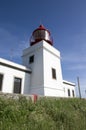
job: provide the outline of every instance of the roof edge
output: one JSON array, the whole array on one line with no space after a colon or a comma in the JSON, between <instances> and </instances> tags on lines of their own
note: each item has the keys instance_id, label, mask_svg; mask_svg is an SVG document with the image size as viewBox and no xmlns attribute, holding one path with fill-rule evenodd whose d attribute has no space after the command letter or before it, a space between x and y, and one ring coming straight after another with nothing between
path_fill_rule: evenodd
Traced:
<instances>
[{"instance_id":1,"label":"roof edge","mask_svg":"<svg viewBox=\"0 0 86 130\"><path fill-rule=\"evenodd\" d=\"M75 83L64 80L63 79L63 83L66 84L73 86L77 86L76 85Z\"/></svg>"}]
</instances>

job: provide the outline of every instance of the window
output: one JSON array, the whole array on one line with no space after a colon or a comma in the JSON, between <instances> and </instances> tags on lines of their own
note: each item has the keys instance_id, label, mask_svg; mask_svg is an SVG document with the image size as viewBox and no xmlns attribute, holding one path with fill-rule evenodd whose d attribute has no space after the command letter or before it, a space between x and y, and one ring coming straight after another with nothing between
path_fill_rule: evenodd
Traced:
<instances>
[{"instance_id":1,"label":"window","mask_svg":"<svg viewBox=\"0 0 86 130\"><path fill-rule=\"evenodd\" d=\"M74 91L73 89L72 92L73 98L75 96Z\"/></svg>"},{"instance_id":2,"label":"window","mask_svg":"<svg viewBox=\"0 0 86 130\"><path fill-rule=\"evenodd\" d=\"M2 86L3 78L3 74L0 74L0 91L2 91Z\"/></svg>"},{"instance_id":3,"label":"window","mask_svg":"<svg viewBox=\"0 0 86 130\"><path fill-rule=\"evenodd\" d=\"M68 96L70 96L70 89L68 89Z\"/></svg>"},{"instance_id":4,"label":"window","mask_svg":"<svg viewBox=\"0 0 86 130\"><path fill-rule=\"evenodd\" d=\"M53 67L52 69L52 78L55 79L56 79L56 71Z\"/></svg>"},{"instance_id":5,"label":"window","mask_svg":"<svg viewBox=\"0 0 86 130\"><path fill-rule=\"evenodd\" d=\"M33 63L34 61L34 55L32 55L31 57L30 55L29 62L29 63Z\"/></svg>"},{"instance_id":6,"label":"window","mask_svg":"<svg viewBox=\"0 0 86 130\"><path fill-rule=\"evenodd\" d=\"M21 93L21 85L22 79L15 77L14 80L14 93Z\"/></svg>"}]
</instances>

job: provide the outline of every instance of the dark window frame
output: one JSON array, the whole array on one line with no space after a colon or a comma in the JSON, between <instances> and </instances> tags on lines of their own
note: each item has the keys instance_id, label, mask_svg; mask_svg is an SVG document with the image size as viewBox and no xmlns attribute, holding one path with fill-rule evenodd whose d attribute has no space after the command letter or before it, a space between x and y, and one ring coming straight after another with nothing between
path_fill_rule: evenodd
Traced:
<instances>
[{"instance_id":1,"label":"dark window frame","mask_svg":"<svg viewBox=\"0 0 86 130\"><path fill-rule=\"evenodd\" d=\"M14 77L14 86L13 93L21 94L22 81L22 78L16 77Z\"/></svg>"},{"instance_id":2,"label":"dark window frame","mask_svg":"<svg viewBox=\"0 0 86 130\"><path fill-rule=\"evenodd\" d=\"M34 61L34 55L31 55L29 58L29 64L33 63Z\"/></svg>"},{"instance_id":3,"label":"dark window frame","mask_svg":"<svg viewBox=\"0 0 86 130\"><path fill-rule=\"evenodd\" d=\"M55 79L56 79L56 69L54 68L52 68L52 78Z\"/></svg>"},{"instance_id":4,"label":"dark window frame","mask_svg":"<svg viewBox=\"0 0 86 130\"><path fill-rule=\"evenodd\" d=\"M70 89L68 89L68 96L70 97L71 96L70 93Z\"/></svg>"},{"instance_id":5,"label":"dark window frame","mask_svg":"<svg viewBox=\"0 0 86 130\"><path fill-rule=\"evenodd\" d=\"M73 89L72 92L72 96L75 97L75 93Z\"/></svg>"},{"instance_id":6,"label":"dark window frame","mask_svg":"<svg viewBox=\"0 0 86 130\"><path fill-rule=\"evenodd\" d=\"M1 72L0 74L0 91L2 91L3 81L4 76Z\"/></svg>"}]
</instances>

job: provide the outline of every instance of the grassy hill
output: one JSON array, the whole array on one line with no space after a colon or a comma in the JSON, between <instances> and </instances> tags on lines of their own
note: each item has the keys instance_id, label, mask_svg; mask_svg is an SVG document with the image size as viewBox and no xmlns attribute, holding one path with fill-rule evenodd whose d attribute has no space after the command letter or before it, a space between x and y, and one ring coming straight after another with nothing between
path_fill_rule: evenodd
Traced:
<instances>
[{"instance_id":1,"label":"grassy hill","mask_svg":"<svg viewBox=\"0 0 86 130\"><path fill-rule=\"evenodd\" d=\"M0 130L86 130L86 100L84 99L71 99L49 98L43 97L45 98L41 98L35 103L34 103L30 100L28 100L24 97L21 96L20 98L15 100L10 98L11 99L5 99L7 98L0 97Z\"/></svg>"}]
</instances>

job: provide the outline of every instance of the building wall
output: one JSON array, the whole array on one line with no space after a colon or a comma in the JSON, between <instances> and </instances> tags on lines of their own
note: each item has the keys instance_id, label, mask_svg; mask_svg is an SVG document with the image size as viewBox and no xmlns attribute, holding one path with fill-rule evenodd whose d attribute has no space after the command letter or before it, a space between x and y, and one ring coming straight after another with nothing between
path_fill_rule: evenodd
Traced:
<instances>
[{"instance_id":1,"label":"building wall","mask_svg":"<svg viewBox=\"0 0 86 130\"><path fill-rule=\"evenodd\" d=\"M64 92L63 88L62 77L61 65L60 60L60 52L57 50L52 46L51 46L45 42L44 43L44 48L43 52L45 53L43 53L44 59L44 86L46 91L45 94L48 94L50 97L50 95L55 96L64 96ZM53 79L52 76L52 69L53 67L56 71L56 79Z\"/></svg>"},{"instance_id":2,"label":"building wall","mask_svg":"<svg viewBox=\"0 0 86 130\"><path fill-rule=\"evenodd\" d=\"M71 83L67 81L63 81L64 90L65 94L65 97L76 97L75 86L75 84L73 83ZM68 89L70 92L70 96L68 96ZM74 94L73 96L73 92L74 90Z\"/></svg>"},{"instance_id":3,"label":"building wall","mask_svg":"<svg viewBox=\"0 0 86 130\"><path fill-rule=\"evenodd\" d=\"M32 72L31 75L30 86L31 84L30 89L31 91L30 92L31 94L35 93L36 94L48 96L64 96L64 92L62 80L61 64L60 61L60 52L46 42L44 41L42 41L28 48L23 51L23 57L22 55L23 61L23 65L28 66L26 67L31 68ZM52 68L56 69L56 79L53 79L52 76ZM30 64L29 61L30 56L31 56L34 55L34 62Z\"/></svg>"},{"instance_id":4,"label":"building wall","mask_svg":"<svg viewBox=\"0 0 86 130\"><path fill-rule=\"evenodd\" d=\"M28 48L23 51L23 57L22 55L23 65L24 65L28 67L29 69L30 67L32 71L30 81L30 94L39 94L44 95L43 84L44 81L43 76L43 47L41 43L40 42L35 45ZM34 62L33 63L29 63L29 60L31 56L33 56L34 54Z\"/></svg>"},{"instance_id":5,"label":"building wall","mask_svg":"<svg viewBox=\"0 0 86 130\"><path fill-rule=\"evenodd\" d=\"M64 92L64 90L62 89L48 88L50 87L47 88L46 86L44 89L44 95L47 96L60 97L65 97Z\"/></svg>"},{"instance_id":6,"label":"building wall","mask_svg":"<svg viewBox=\"0 0 86 130\"><path fill-rule=\"evenodd\" d=\"M13 93L14 87L14 77L21 78L22 79L21 90L21 94L29 94L30 79L30 74L27 73L22 71L10 68L6 66L0 65L0 74L3 74L4 78L3 76L2 90L2 92L11 93Z\"/></svg>"}]
</instances>

